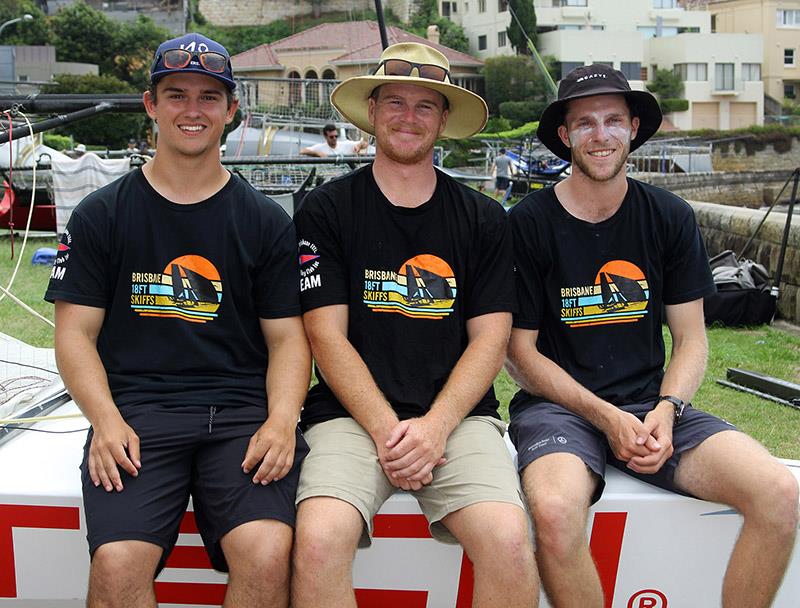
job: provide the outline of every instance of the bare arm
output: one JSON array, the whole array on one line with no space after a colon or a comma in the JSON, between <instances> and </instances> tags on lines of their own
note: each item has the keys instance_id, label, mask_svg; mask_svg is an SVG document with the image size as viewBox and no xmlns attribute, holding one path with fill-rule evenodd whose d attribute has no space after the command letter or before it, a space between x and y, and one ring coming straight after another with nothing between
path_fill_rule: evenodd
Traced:
<instances>
[{"instance_id":1,"label":"bare arm","mask_svg":"<svg viewBox=\"0 0 800 608\"><path fill-rule=\"evenodd\" d=\"M704 322L702 298L682 304L666 306L666 317L672 338L672 354L661 385L660 394L674 396L686 402L690 401L702 381L705 372L708 348ZM660 403L645 418L645 428L658 442L660 449L642 458L632 458L628 466L634 470L645 473L656 472L673 453L672 434L674 418L674 406L670 403L665 401Z\"/></svg>"},{"instance_id":2,"label":"bare arm","mask_svg":"<svg viewBox=\"0 0 800 608\"><path fill-rule=\"evenodd\" d=\"M617 458L628 462L634 455L647 456L654 448L655 440L648 437L643 424L634 416L625 412L595 395L575 380L562 368L553 361L539 352L537 348L538 330L529 330L514 328L511 333L506 366L510 374L523 389L532 394L538 395L551 402L559 404L585 419L605 433Z\"/></svg>"},{"instance_id":3,"label":"bare arm","mask_svg":"<svg viewBox=\"0 0 800 608\"><path fill-rule=\"evenodd\" d=\"M454 367L445 385L435 398L428 413L424 417L400 422L392 432L385 468L397 477L419 480L428 476L436 465L441 463L448 437L456 427L486 393L502 366L511 327L511 313L490 313L467 320L468 346Z\"/></svg>"},{"instance_id":4,"label":"bare arm","mask_svg":"<svg viewBox=\"0 0 800 608\"><path fill-rule=\"evenodd\" d=\"M87 463L90 476L95 486L102 484L107 491L123 489L118 465L134 477L140 468L139 439L135 432L124 421L111 395L106 373L97 350L96 343L105 315L104 309L74 304L59 300L55 304L55 351L58 368L66 388L94 429Z\"/></svg>"},{"instance_id":5,"label":"bare arm","mask_svg":"<svg viewBox=\"0 0 800 608\"><path fill-rule=\"evenodd\" d=\"M300 149L300 155L305 155L317 157L327 157L326 153L321 151L315 150L309 147Z\"/></svg>"},{"instance_id":6,"label":"bare arm","mask_svg":"<svg viewBox=\"0 0 800 608\"><path fill-rule=\"evenodd\" d=\"M290 470L294 461L295 431L300 411L309 385L311 357L301 318L297 316L277 319L260 319L260 326L270 355L266 377L266 388L269 412L267 420L251 439L242 464L245 473L249 473L254 467L258 467L252 482L264 484L283 478Z\"/></svg>"}]
</instances>

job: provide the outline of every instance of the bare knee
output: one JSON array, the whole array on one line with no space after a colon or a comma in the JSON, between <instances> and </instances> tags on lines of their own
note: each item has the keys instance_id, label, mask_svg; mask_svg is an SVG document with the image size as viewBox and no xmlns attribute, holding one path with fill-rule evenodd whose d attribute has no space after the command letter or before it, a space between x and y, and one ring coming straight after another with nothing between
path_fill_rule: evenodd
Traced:
<instances>
[{"instance_id":1,"label":"bare knee","mask_svg":"<svg viewBox=\"0 0 800 608\"><path fill-rule=\"evenodd\" d=\"M504 519L502 526L490 525L484 538L479 547L470 547L466 550L477 568L487 567L514 576L525 573L534 566L533 548L526 516L521 508L519 517Z\"/></svg>"},{"instance_id":2,"label":"bare knee","mask_svg":"<svg viewBox=\"0 0 800 608\"><path fill-rule=\"evenodd\" d=\"M293 556L293 564L296 572L301 574L306 572L313 576L315 572L320 572L333 567L340 567L342 563L353 562L357 548L360 532L356 534L351 523L340 525L330 520L318 520L312 517L298 517L297 526L295 532L295 542Z\"/></svg>"},{"instance_id":3,"label":"bare knee","mask_svg":"<svg viewBox=\"0 0 800 608\"><path fill-rule=\"evenodd\" d=\"M136 598L143 598L151 595L156 568L163 552L161 548L149 543L137 541L123 541L104 544L97 548L92 557L90 573L89 598L89 605L94 607L131 605Z\"/></svg>"},{"instance_id":4,"label":"bare knee","mask_svg":"<svg viewBox=\"0 0 800 608\"><path fill-rule=\"evenodd\" d=\"M287 539L279 539L261 538L247 547L237 552L235 557L227 558L231 580L236 580L255 588L270 589L283 589L288 585L290 573L291 534Z\"/></svg>"},{"instance_id":5,"label":"bare knee","mask_svg":"<svg viewBox=\"0 0 800 608\"><path fill-rule=\"evenodd\" d=\"M548 555L557 558L568 558L574 551L575 547L585 543L585 530L588 513L588 507L567 496L555 494L548 494L536 498L531 502L531 507L538 549Z\"/></svg>"},{"instance_id":6,"label":"bare knee","mask_svg":"<svg viewBox=\"0 0 800 608\"><path fill-rule=\"evenodd\" d=\"M793 536L797 528L800 515L798 511L799 493L798 483L790 471L779 464L768 478L764 479L764 487L768 489L765 493L760 491L756 496L750 496L743 500L740 508L745 520L761 524L765 528L779 535L789 535Z\"/></svg>"}]
</instances>

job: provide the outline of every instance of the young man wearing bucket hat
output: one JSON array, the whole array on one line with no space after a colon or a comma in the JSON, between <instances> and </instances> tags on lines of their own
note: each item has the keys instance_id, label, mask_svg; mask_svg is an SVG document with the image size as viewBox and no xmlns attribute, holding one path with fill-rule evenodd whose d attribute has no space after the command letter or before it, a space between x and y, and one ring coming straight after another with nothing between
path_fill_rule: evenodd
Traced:
<instances>
[{"instance_id":1,"label":"young man wearing bucket hat","mask_svg":"<svg viewBox=\"0 0 800 608\"><path fill-rule=\"evenodd\" d=\"M57 360L65 385L92 425L85 448L82 477L91 564L88 606L156 606L153 578L165 563L177 539L190 494L196 522L213 567L230 573L225 606L287 607L296 486L306 446L295 425L310 375L310 353L300 318L295 231L290 219L278 206L221 166L218 153L221 134L237 109L229 55L221 45L198 34L188 34L160 45L151 70L151 84L143 99L146 111L159 125L158 152L152 161L86 198L74 211L65 232L46 298L55 302Z\"/></svg>"},{"instance_id":2,"label":"young man wearing bucket hat","mask_svg":"<svg viewBox=\"0 0 800 608\"><path fill-rule=\"evenodd\" d=\"M466 137L482 129L488 115L482 98L450 83L448 59L430 46L404 42L385 49L375 74L349 79L332 91L332 102L348 121L377 138L374 163L311 191L295 215L300 247L303 317L317 365L319 384L309 392L300 421L312 450L301 473L292 593L293 607L356 607L351 567L357 547L369 545L373 516L398 487L414 493L436 539L461 543L475 565L474 606L536 606L538 587L527 519L516 475L505 444L492 383L501 366L510 329L513 298L512 253L504 210L495 202L434 170L433 146L438 137Z\"/></svg>"},{"instance_id":3,"label":"young man wearing bucket hat","mask_svg":"<svg viewBox=\"0 0 800 608\"><path fill-rule=\"evenodd\" d=\"M572 162L572 175L552 188L529 195L511 212L519 309L509 345L509 370L522 388L512 400L510 433L518 451L518 465L535 525L539 571L553 606L603 607L603 593L585 538L588 508L601 495L606 464L665 489L734 506L745 518L722 587L722 606L768 607L779 585L791 552L797 524L798 490L794 477L757 442L716 418L688 404L702 380L707 354L702 298L714 291L706 253L691 207L675 195L626 177L625 165L628 155L658 130L662 117L656 100L648 92L632 91L621 73L605 65L578 67L561 81L557 100L546 108L538 125L538 137L555 155ZM662 325L662 308L672 337L672 354L666 370Z\"/></svg>"}]
</instances>

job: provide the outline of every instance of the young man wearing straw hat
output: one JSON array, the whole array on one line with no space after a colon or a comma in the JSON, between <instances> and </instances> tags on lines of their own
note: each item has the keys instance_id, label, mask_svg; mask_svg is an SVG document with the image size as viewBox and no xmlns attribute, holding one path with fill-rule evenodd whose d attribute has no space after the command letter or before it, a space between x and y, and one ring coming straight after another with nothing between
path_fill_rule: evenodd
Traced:
<instances>
[{"instance_id":1,"label":"young man wearing straw hat","mask_svg":"<svg viewBox=\"0 0 800 608\"><path fill-rule=\"evenodd\" d=\"M375 74L346 80L332 92L332 102L349 121L377 138L374 163L310 192L295 216L300 248L303 317L317 365L319 384L310 390L300 421L312 450L301 473L292 593L293 607L356 607L351 568L357 546L369 545L373 516L398 487L414 493L436 539L461 543L475 565L474 606L537 606L538 588L527 520L515 472L505 444L492 383L502 364L510 328L513 299L512 253L504 210L496 203L433 169L433 146L438 137L466 137L482 129L488 115L482 98L450 83L448 59L430 46L405 42L385 49Z\"/></svg>"},{"instance_id":2,"label":"young man wearing straw hat","mask_svg":"<svg viewBox=\"0 0 800 608\"><path fill-rule=\"evenodd\" d=\"M723 607L768 607L779 585L792 550L798 518L798 488L793 476L758 443L716 417L694 409L689 403L702 380L707 354L702 298L714 291L706 253L691 207L675 195L626 177L625 165L629 152L642 145L660 127L661 113L656 100L648 92L632 91L621 73L605 65L592 65L575 69L560 83L558 99L544 110L537 136L554 154L573 163L571 176L549 189L529 195L511 213L519 305L509 346L509 370L522 388L512 401L510 433L518 451L518 465L534 521L539 568L543 584L553 606L602 607L603 593L585 538L588 508L601 495L606 464L662 488L734 506L745 518L722 587ZM672 354L666 371L661 308L673 339Z\"/></svg>"},{"instance_id":3,"label":"young man wearing straw hat","mask_svg":"<svg viewBox=\"0 0 800 608\"><path fill-rule=\"evenodd\" d=\"M55 303L57 361L65 385L92 425L85 448L82 479L91 564L88 606L155 607L154 579L175 545L191 493L196 523L214 569L230 571L225 606L280 607L288 606L290 554L295 513L294 501L301 460L308 449L297 429L297 416L308 386L311 357L300 316L295 233L290 219L280 208L220 165L219 140L237 108L230 59L223 46L198 34L188 34L159 45L151 71L151 84L143 99L147 114L159 124L158 152L152 161L85 198L72 213L46 297Z\"/></svg>"}]
</instances>

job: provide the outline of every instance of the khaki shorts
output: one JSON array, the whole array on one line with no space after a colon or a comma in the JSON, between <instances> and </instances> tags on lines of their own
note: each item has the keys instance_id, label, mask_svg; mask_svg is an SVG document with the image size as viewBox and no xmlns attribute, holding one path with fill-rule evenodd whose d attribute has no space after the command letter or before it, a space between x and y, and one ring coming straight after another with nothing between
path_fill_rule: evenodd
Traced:
<instances>
[{"instance_id":1,"label":"khaki shorts","mask_svg":"<svg viewBox=\"0 0 800 608\"><path fill-rule=\"evenodd\" d=\"M448 439L445 451L446 463L434 469L432 483L413 493L429 523L430 534L439 541L456 544L456 540L441 521L447 515L469 505L484 502L498 502L515 504L525 510L517 473L504 438L506 423L489 416L471 416L461 422ZM338 418L311 426L304 434L311 451L303 462L296 500L297 504L306 499L319 496L338 498L354 506L362 515L366 527L358 545L364 547L370 545L373 518L387 499L397 490L386 477L379 463L375 444L367 432L353 418Z\"/></svg>"}]
</instances>

